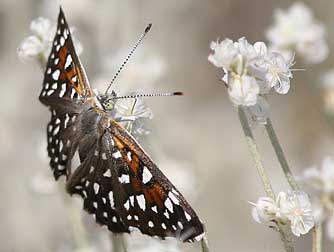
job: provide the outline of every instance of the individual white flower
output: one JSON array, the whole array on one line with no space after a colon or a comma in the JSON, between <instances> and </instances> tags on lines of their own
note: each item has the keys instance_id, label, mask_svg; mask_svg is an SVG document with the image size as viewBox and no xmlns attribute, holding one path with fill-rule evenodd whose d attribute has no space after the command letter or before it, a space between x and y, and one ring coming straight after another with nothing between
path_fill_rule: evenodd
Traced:
<instances>
[{"instance_id":1,"label":"individual white flower","mask_svg":"<svg viewBox=\"0 0 334 252\"><path fill-rule=\"evenodd\" d=\"M258 84L255 79L256 78L246 75L244 75L240 76L235 74L231 74L230 76L229 74L228 89L228 93L231 100L235 105L251 106L256 104L257 102L257 97L259 93L260 90Z\"/></svg>"},{"instance_id":2,"label":"individual white flower","mask_svg":"<svg viewBox=\"0 0 334 252\"><path fill-rule=\"evenodd\" d=\"M142 99L138 98L132 99L120 99L116 101L115 107L117 112L115 117L120 117L126 121L120 123L125 127L134 135L146 135L150 132L144 127L143 119L153 119L153 113L149 107L144 103Z\"/></svg>"},{"instance_id":3,"label":"individual white flower","mask_svg":"<svg viewBox=\"0 0 334 252\"><path fill-rule=\"evenodd\" d=\"M306 193L301 191L289 191L285 192L280 192L275 200L268 197L260 197L256 204L253 204L252 215L255 221L260 222L258 223L265 222L279 223L285 225L289 225L292 233L297 236L308 233L310 229L314 226L314 219L312 214L312 210L310 201Z\"/></svg>"},{"instance_id":4,"label":"individual white flower","mask_svg":"<svg viewBox=\"0 0 334 252\"><path fill-rule=\"evenodd\" d=\"M44 69L44 65L50 53L52 45L52 42L54 38L56 30L56 24L45 18L39 17L31 22L30 29L33 35L26 38L22 41L17 49L17 53L19 58L22 62L25 62L33 60L38 60ZM76 51L79 56L82 51L82 46L80 42L73 35L72 37L73 41ZM74 33L74 28L70 27L71 33Z\"/></svg>"},{"instance_id":5,"label":"individual white flower","mask_svg":"<svg viewBox=\"0 0 334 252\"><path fill-rule=\"evenodd\" d=\"M286 217L290 222L291 231L294 235L299 236L308 233L310 229L314 226L314 219L313 217L311 203L308 196L305 192L299 191L290 191L286 192L280 192L278 196L277 195L277 200L282 216Z\"/></svg>"},{"instance_id":6,"label":"individual white flower","mask_svg":"<svg viewBox=\"0 0 334 252\"><path fill-rule=\"evenodd\" d=\"M304 57L307 62L314 63L318 63L324 60L328 55L328 47L325 41L325 30L323 25L314 19L311 9L301 2L296 2L286 11L279 9L274 12L274 23L267 31L266 35L273 48L286 51L292 50L296 50L298 55Z\"/></svg>"},{"instance_id":7,"label":"individual white flower","mask_svg":"<svg viewBox=\"0 0 334 252\"><path fill-rule=\"evenodd\" d=\"M262 68L264 76L260 76L265 82L269 87L273 87L277 93L285 94L289 91L290 87L290 78L293 77L291 68L293 59L288 61L279 53L273 52L268 55L266 60L261 63L264 63L258 67Z\"/></svg>"},{"instance_id":8,"label":"individual white flower","mask_svg":"<svg viewBox=\"0 0 334 252\"><path fill-rule=\"evenodd\" d=\"M259 223L271 221L277 219L277 214L279 214L279 208L274 200L268 197L260 197L257 202L256 204L253 204L252 215L255 221Z\"/></svg>"},{"instance_id":9,"label":"individual white flower","mask_svg":"<svg viewBox=\"0 0 334 252\"><path fill-rule=\"evenodd\" d=\"M210 45L211 50L215 51L214 52L208 56L208 60L217 67L221 68L222 67L228 70L232 61L237 55L239 52L232 40L228 39L224 39L224 40L220 42L218 41L216 42L212 41Z\"/></svg>"},{"instance_id":10,"label":"individual white flower","mask_svg":"<svg viewBox=\"0 0 334 252\"><path fill-rule=\"evenodd\" d=\"M316 167L312 167L304 171L303 175L299 178L307 187L311 189L312 194L312 203L314 215L315 220L320 223L322 222L326 222L326 228L329 239L334 239L334 232L332 227L334 220L334 158L328 157L324 159L321 169L317 169Z\"/></svg>"}]
</instances>

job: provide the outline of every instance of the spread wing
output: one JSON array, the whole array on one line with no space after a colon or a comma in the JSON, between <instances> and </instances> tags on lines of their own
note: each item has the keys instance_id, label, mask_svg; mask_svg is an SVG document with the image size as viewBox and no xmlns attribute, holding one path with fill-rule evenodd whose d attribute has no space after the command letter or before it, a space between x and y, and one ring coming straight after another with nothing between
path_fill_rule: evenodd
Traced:
<instances>
[{"instance_id":1,"label":"spread wing","mask_svg":"<svg viewBox=\"0 0 334 252\"><path fill-rule=\"evenodd\" d=\"M93 95L89 85L85 72L75 51L70 31L61 7L58 18L57 31L52 45L52 49L47 63L43 82L43 86L39 98L44 105L48 106L51 112L51 119L47 127L48 147L48 154L50 158L50 164L56 179L60 176L65 175L70 167L69 163L73 155L76 148L76 140L77 136L75 135L77 128L75 123L81 111L80 101Z\"/></svg>"},{"instance_id":2,"label":"spread wing","mask_svg":"<svg viewBox=\"0 0 334 252\"><path fill-rule=\"evenodd\" d=\"M95 136L96 140L89 151L85 151L83 163L76 170L70 178L67 186L68 192L79 194L84 198L84 208L96 216L97 222L107 225L112 232L127 232L137 229L143 233L151 236L166 237L176 237L183 241L190 241L199 240L204 234L203 225L194 211L174 185L169 181L128 132L114 120L105 118L100 124L105 126L102 134Z\"/></svg>"}]
</instances>

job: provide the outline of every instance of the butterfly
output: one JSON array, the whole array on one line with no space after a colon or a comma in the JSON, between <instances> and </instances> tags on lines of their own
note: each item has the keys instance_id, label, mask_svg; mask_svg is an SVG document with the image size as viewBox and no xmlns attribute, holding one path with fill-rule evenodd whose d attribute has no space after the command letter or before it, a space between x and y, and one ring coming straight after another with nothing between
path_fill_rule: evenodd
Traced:
<instances>
[{"instance_id":1,"label":"butterfly","mask_svg":"<svg viewBox=\"0 0 334 252\"><path fill-rule=\"evenodd\" d=\"M162 238L175 237L184 242L200 240L205 234L203 225L193 209L177 189L160 170L132 135L123 127L115 116L115 104L117 97L115 93L107 94L95 94L91 88L84 69L75 50L68 25L61 7L60 9L57 28L50 55L47 62L42 89L39 97L40 101L51 110L51 119L47 126L47 149L51 167L56 180L62 176L66 176L66 189L68 193L80 195L83 199L84 209L95 216L96 222L102 225L106 225L111 232L118 233L128 233L138 229L141 233ZM72 161L77 152L81 163L72 171Z\"/></svg>"}]
</instances>

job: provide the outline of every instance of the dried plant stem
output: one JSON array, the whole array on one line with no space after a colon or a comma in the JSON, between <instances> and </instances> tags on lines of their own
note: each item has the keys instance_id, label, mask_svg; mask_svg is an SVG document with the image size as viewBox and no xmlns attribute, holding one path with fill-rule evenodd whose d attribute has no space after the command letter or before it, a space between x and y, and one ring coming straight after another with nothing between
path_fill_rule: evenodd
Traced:
<instances>
[{"instance_id":1,"label":"dried plant stem","mask_svg":"<svg viewBox=\"0 0 334 252\"><path fill-rule=\"evenodd\" d=\"M239 106L238 109L239 118L243 131L245 135L246 141L250 151L255 164L257 170L260 177L266 193L268 197L269 197L275 200L275 195L271 185L270 182L268 175L267 175L262 163L260 155L256 144L251 130L244 111L242 107L243 106Z\"/></svg>"},{"instance_id":2,"label":"dried plant stem","mask_svg":"<svg viewBox=\"0 0 334 252\"><path fill-rule=\"evenodd\" d=\"M201 241L202 252L207 252L211 251L209 249L208 242L206 234Z\"/></svg>"},{"instance_id":3,"label":"dried plant stem","mask_svg":"<svg viewBox=\"0 0 334 252\"><path fill-rule=\"evenodd\" d=\"M259 175L261 179L263 185L267 196L275 200L275 194L273 190L268 176L263 166L259 152L251 130L245 113L242 106L238 106L239 119L245 136L247 144L251 153L253 159ZM278 227L281 239L287 252L294 252L294 247L293 249L292 240L287 236L288 232L286 232L283 226L278 224Z\"/></svg>"},{"instance_id":4,"label":"dried plant stem","mask_svg":"<svg viewBox=\"0 0 334 252\"><path fill-rule=\"evenodd\" d=\"M124 238L123 234L118 234L110 233L110 235L109 235L112 246L112 252L127 252L126 243L126 242Z\"/></svg>"},{"instance_id":5,"label":"dried plant stem","mask_svg":"<svg viewBox=\"0 0 334 252\"><path fill-rule=\"evenodd\" d=\"M313 234L312 232L313 240L313 245L312 252L321 252L322 250L322 225L323 224L319 223L318 224L317 223L313 229Z\"/></svg>"},{"instance_id":6,"label":"dried plant stem","mask_svg":"<svg viewBox=\"0 0 334 252\"><path fill-rule=\"evenodd\" d=\"M287 180L292 189L296 191L300 189L299 188L298 184L293 176L286 159L282 148L280 144L271 122L269 118L268 117L265 127L270 140L273 147L275 151L276 155L284 173Z\"/></svg>"}]
</instances>

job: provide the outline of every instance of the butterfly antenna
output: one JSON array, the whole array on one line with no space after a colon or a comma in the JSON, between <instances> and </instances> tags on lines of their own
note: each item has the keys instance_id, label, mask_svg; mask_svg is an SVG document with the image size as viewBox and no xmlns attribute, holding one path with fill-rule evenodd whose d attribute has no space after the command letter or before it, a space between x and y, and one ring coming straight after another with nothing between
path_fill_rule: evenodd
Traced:
<instances>
[{"instance_id":1,"label":"butterfly antenna","mask_svg":"<svg viewBox=\"0 0 334 252\"><path fill-rule=\"evenodd\" d=\"M178 96L183 95L183 92L174 92L170 93L164 93L148 94L137 94L125 96L120 96L112 98L114 99L121 99L134 98L145 97L149 97L166 96Z\"/></svg>"},{"instance_id":2,"label":"butterfly antenna","mask_svg":"<svg viewBox=\"0 0 334 252\"><path fill-rule=\"evenodd\" d=\"M128 55L116 73L112 79L105 92L105 94L107 94L110 88L117 77L131 57L132 55L135 51L138 46L144 38L151 28L152 26L151 22L145 29L144 31L139 38L136 43L130 51Z\"/></svg>"}]
</instances>

